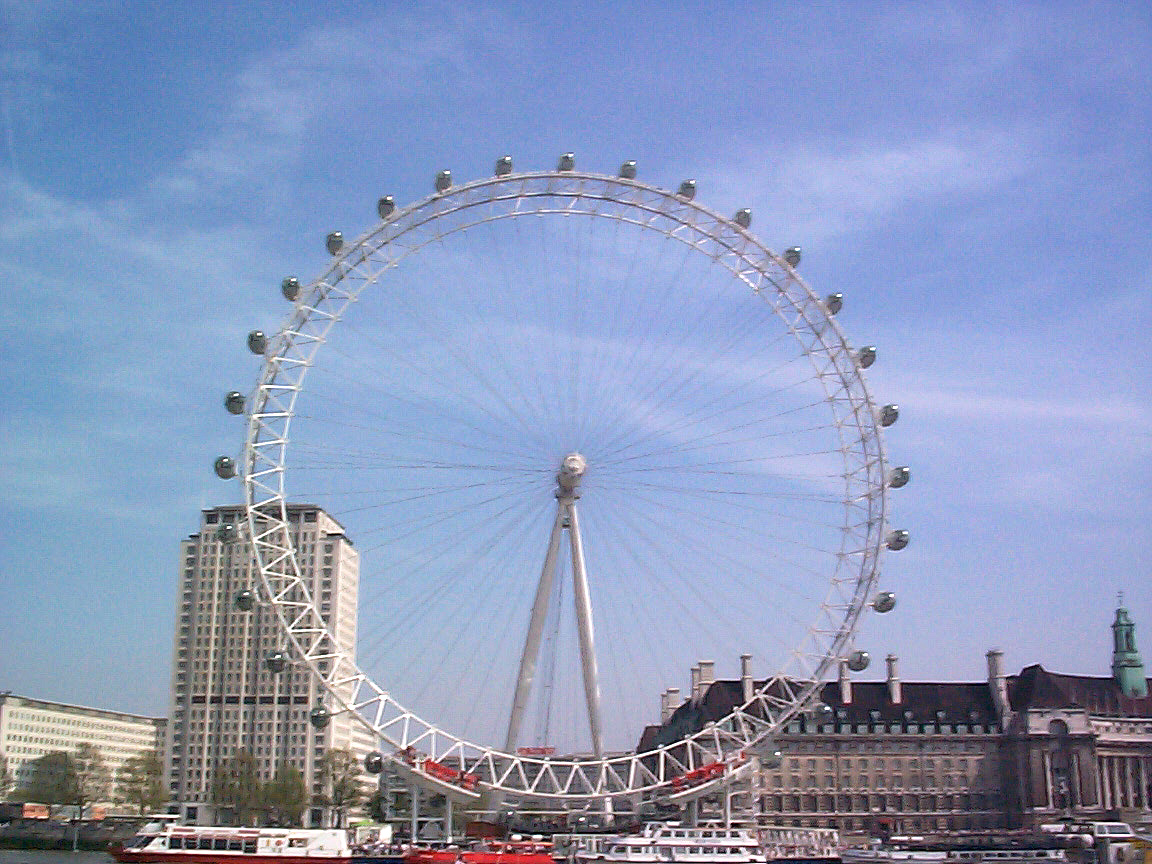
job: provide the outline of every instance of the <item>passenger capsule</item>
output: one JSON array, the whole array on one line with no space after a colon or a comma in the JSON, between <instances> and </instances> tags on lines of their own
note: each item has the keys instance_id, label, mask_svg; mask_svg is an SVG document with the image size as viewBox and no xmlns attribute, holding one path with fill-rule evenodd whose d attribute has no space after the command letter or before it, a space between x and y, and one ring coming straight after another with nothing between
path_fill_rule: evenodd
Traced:
<instances>
[{"instance_id":1,"label":"passenger capsule","mask_svg":"<svg viewBox=\"0 0 1152 864\"><path fill-rule=\"evenodd\" d=\"M907 530L899 529L891 531L885 541L888 549L892 551L899 551L907 547L910 541L910 535Z\"/></svg>"},{"instance_id":2,"label":"passenger capsule","mask_svg":"<svg viewBox=\"0 0 1152 864\"><path fill-rule=\"evenodd\" d=\"M618 176L623 179L634 180L637 175L637 164L635 160L631 160L623 163L620 167Z\"/></svg>"},{"instance_id":3,"label":"passenger capsule","mask_svg":"<svg viewBox=\"0 0 1152 864\"><path fill-rule=\"evenodd\" d=\"M377 205L377 213L381 219L387 219L395 210L395 202L393 196L390 195L379 198Z\"/></svg>"},{"instance_id":4,"label":"passenger capsule","mask_svg":"<svg viewBox=\"0 0 1152 864\"><path fill-rule=\"evenodd\" d=\"M309 716L309 720L315 729L324 729L329 723L331 719L330 711L322 705L318 705L312 709Z\"/></svg>"},{"instance_id":5,"label":"passenger capsule","mask_svg":"<svg viewBox=\"0 0 1152 864\"><path fill-rule=\"evenodd\" d=\"M828 721L833 716L833 709L828 704L821 702L817 702L812 711L813 717L817 723L823 723Z\"/></svg>"},{"instance_id":6,"label":"passenger capsule","mask_svg":"<svg viewBox=\"0 0 1152 864\"><path fill-rule=\"evenodd\" d=\"M364 761L365 770L371 774L378 774L382 773L383 767L383 759L382 754L376 751L372 751L367 754Z\"/></svg>"},{"instance_id":7,"label":"passenger capsule","mask_svg":"<svg viewBox=\"0 0 1152 864\"><path fill-rule=\"evenodd\" d=\"M782 752L777 748L773 748L764 755L761 759L761 766L772 769L779 768L782 763Z\"/></svg>"},{"instance_id":8,"label":"passenger capsule","mask_svg":"<svg viewBox=\"0 0 1152 864\"><path fill-rule=\"evenodd\" d=\"M240 415L244 413L246 401L244 395L237 391L231 391L226 396L224 402L227 411L234 415Z\"/></svg>"},{"instance_id":9,"label":"passenger capsule","mask_svg":"<svg viewBox=\"0 0 1152 864\"><path fill-rule=\"evenodd\" d=\"M247 344L249 349L253 354L262 355L265 353L267 346L267 340L265 335L262 331L254 330L249 333L247 337Z\"/></svg>"},{"instance_id":10,"label":"passenger capsule","mask_svg":"<svg viewBox=\"0 0 1152 864\"><path fill-rule=\"evenodd\" d=\"M899 417L899 406L895 404L889 404L881 407L879 418L881 426L886 428L891 426L896 422Z\"/></svg>"},{"instance_id":11,"label":"passenger capsule","mask_svg":"<svg viewBox=\"0 0 1152 864\"><path fill-rule=\"evenodd\" d=\"M870 664L870 656L868 652L861 650L857 650L852 652L847 659L847 665L850 670L854 672L861 672L868 668Z\"/></svg>"},{"instance_id":12,"label":"passenger capsule","mask_svg":"<svg viewBox=\"0 0 1152 864\"><path fill-rule=\"evenodd\" d=\"M219 478L227 480L235 477L237 473L235 462L231 457L225 456L220 456L215 460L214 467L215 472Z\"/></svg>"},{"instance_id":13,"label":"passenger capsule","mask_svg":"<svg viewBox=\"0 0 1152 864\"><path fill-rule=\"evenodd\" d=\"M693 178L689 180L684 180L681 184L678 191L678 195L688 200L692 200L695 196L696 192L696 182Z\"/></svg>"},{"instance_id":14,"label":"passenger capsule","mask_svg":"<svg viewBox=\"0 0 1152 864\"><path fill-rule=\"evenodd\" d=\"M752 211L748 208L743 208L734 215L733 220L736 224L745 229L749 229L752 218Z\"/></svg>"},{"instance_id":15,"label":"passenger capsule","mask_svg":"<svg viewBox=\"0 0 1152 864\"><path fill-rule=\"evenodd\" d=\"M435 188L437 192L444 192L451 187L452 183L451 171L447 169L439 171L435 178Z\"/></svg>"},{"instance_id":16,"label":"passenger capsule","mask_svg":"<svg viewBox=\"0 0 1152 864\"><path fill-rule=\"evenodd\" d=\"M224 523L219 526L216 531L216 539L221 542L227 543L236 539L238 535L238 531L237 526L233 523Z\"/></svg>"},{"instance_id":17,"label":"passenger capsule","mask_svg":"<svg viewBox=\"0 0 1152 864\"><path fill-rule=\"evenodd\" d=\"M890 471L888 479L888 486L891 488L901 488L907 484L910 480L911 473L909 466L899 466Z\"/></svg>"},{"instance_id":18,"label":"passenger capsule","mask_svg":"<svg viewBox=\"0 0 1152 864\"><path fill-rule=\"evenodd\" d=\"M857 351L857 362L860 368L866 369L871 367L874 363L877 357L877 350L875 346L867 346Z\"/></svg>"},{"instance_id":19,"label":"passenger capsule","mask_svg":"<svg viewBox=\"0 0 1152 864\"><path fill-rule=\"evenodd\" d=\"M878 593L871 604L873 609L878 613L883 614L890 612L896 607L896 595L890 591L884 591Z\"/></svg>"},{"instance_id":20,"label":"passenger capsule","mask_svg":"<svg viewBox=\"0 0 1152 864\"><path fill-rule=\"evenodd\" d=\"M342 232L336 231L328 234L326 238L326 247L329 254L334 255L338 254L344 246L344 241Z\"/></svg>"},{"instance_id":21,"label":"passenger capsule","mask_svg":"<svg viewBox=\"0 0 1152 864\"><path fill-rule=\"evenodd\" d=\"M835 293L828 296L825 300L825 307L830 315L835 315L839 313L843 307L843 293Z\"/></svg>"},{"instance_id":22,"label":"passenger capsule","mask_svg":"<svg viewBox=\"0 0 1152 864\"><path fill-rule=\"evenodd\" d=\"M505 155L496 162L495 169L495 176L507 176L513 171L513 163L511 155Z\"/></svg>"},{"instance_id":23,"label":"passenger capsule","mask_svg":"<svg viewBox=\"0 0 1152 864\"><path fill-rule=\"evenodd\" d=\"M270 651L265 660L266 668L273 674L279 674L286 668L287 662L287 658L283 651Z\"/></svg>"},{"instance_id":24,"label":"passenger capsule","mask_svg":"<svg viewBox=\"0 0 1152 864\"><path fill-rule=\"evenodd\" d=\"M235 596L234 601L235 605L240 611L247 612L251 611L254 607L256 602L255 594L249 589L243 589Z\"/></svg>"},{"instance_id":25,"label":"passenger capsule","mask_svg":"<svg viewBox=\"0 0 1152 864\"><path fill-rule=\"evenodd\" d=\"M565 172L573 170L575 166L574 154L569 152L564 154L559 158L557 166L557 171Z\"/></svg>"},{"instance_id":26,"label":"passenger capsule","mask_svg":"<svg viewBox=\"0 0 1152 864\"><path fill-rule=\"evenodd\" d=\"M294 302L299 295L301 287L299 281L296 277L288 277L283 280L281 286L282 295L290 302Z\"/></svg>"},{"instance_id":27,"label":"passenger capsule","mask_svg":"<svg viewBox=\"0 0 1152 864\"><path fill-rule=\"evenodd\" d=\"M797 246L793 246L786 249L784 253L784 259L789 266L794 268L797 267L801 260L801 247Z\"/></svg>"}]
</instances>

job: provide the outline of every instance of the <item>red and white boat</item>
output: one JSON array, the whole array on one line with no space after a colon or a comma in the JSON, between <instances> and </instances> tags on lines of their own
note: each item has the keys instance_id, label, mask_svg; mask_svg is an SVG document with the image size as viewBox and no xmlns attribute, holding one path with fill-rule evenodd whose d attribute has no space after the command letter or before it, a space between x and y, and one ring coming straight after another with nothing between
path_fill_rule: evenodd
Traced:
<instances>
[{"instance_id":1,"label":"red and white boat","mask_svg":"<svg viewBox=\"0 0 1152 864\"><path fill-rule=\"evenodd\" d=\"M349 864L353 858L346 831L340 829L253 828L205 826L187 826L156 822L150 823L124 845L108 850L120 864L238 864L255 859L273 859L280 864L314 864L319 861L329 864Z\"/></svg>"},{"instance_id":2,"label":"red and white boat","mask_svg":"<svg viewBox=\"0 0 1152 864\"><path fill-rule=\"evenodd\" d=\"M506 840L486 839L477 841L471 845L436 848L415 848L405 856L405 864L555 864L552 854L553 843L542 840Z\"/></svg>"}]
</instances>

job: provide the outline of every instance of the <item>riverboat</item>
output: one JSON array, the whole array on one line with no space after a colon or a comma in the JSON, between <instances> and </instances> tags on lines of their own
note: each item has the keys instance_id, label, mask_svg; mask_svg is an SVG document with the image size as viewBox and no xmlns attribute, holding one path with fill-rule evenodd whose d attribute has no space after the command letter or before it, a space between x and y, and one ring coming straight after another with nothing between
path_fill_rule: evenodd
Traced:
<instances>
[{"instance_id":1,"label":"riverboat","mask_svg":"<svg viewBox=\"0 0 1152 864\"><path fill-rule=\"evenodd\" d=\"M959 848L950 849L930 848L918 848L918 844L909 844L900 838L894 838L891 842L859 848L844 848L839 855L844 864L1066 864L1072 860L1068 858L1067 850L1060 848Z\"/></svg>"},{"instance_id":2,"label":"riverboat","mask_svg":"<svg viewBox=\"0 0 1152 864\"><path fill-rule=\"evenodd\" d=\"M432 848L412 848L404 858L405 864L555 864L553 856L553 844L540 838L517 840L480 839L469 845L461 846L454 845Z\"/></svg>"},{"instance_id":3,"label":"riverboat","mask_svg":"<svg viewBox=\"0 0 1152 864\"><path fill-rule=\"evenodd\" d=\"M349 864L353 859L346 832L341 829L250 828L206 826L186 826L154 822L147 825L126 843L108 850L120 864L238 864L255 859L273 858L280 864Z\"/></svg>"},{"instance_id":4,"label":"riverboat","mask_svg":"<svg viewBox=\"0 0 1152 864\"><path fill-rule=\"evenodd\" d=\"M757 838L769 862L792 862L796 864L839 864L841 845L839 833L835 828L824 828L768 825L757 829Z\"/></svg>"},{"instance_id":5,"label":"riverboat","mask_svg":"<svg viewBox=\"0 0 1152 864\"><path fill-rule=\"evenodd\" d=\"M1117 821L1086 821L1064 820L1060 822L1041 825L1041 833L1064 842L1068 845L1092 850L1092 864L1132 864L1142 857L1145 863L1149 860L1142 849L1137 835L1128 823Z\"/></svg>"},{"instance_id":6,"label":"riverboat","mask_svg":"<svg viewBox=\"0 0 1152 864\"><path fill-rule=\"evenodd\" d=\"M765 864L769 860L754 829L726 827L684 827L674 823L647 823L638 834L619 835L577 848L574 854L575 864Z\"/></svg>"}]
</instances>

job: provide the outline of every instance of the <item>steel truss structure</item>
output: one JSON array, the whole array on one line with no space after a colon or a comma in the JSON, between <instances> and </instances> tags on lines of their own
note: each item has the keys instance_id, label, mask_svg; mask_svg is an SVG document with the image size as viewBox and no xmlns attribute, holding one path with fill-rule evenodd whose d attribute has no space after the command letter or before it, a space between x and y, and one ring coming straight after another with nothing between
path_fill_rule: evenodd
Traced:
<instances>
[{"instance_id":1,"label":"steel truss structure","mask_svg":"<svg viewBox=\"0 0 1152 864\"><path fill-rule=\"evenodd\" d=\"M880 429L892 418L873 401L862 372L872 357L852 347L834 316L833 303L815 293L784 258L770 251L749 231L747 215L726 218L695 201L692 185L670 192L632 178L575 171L562 165L560 171L499 174L455 187L442 178L435 194L406 208L394 209L389 199L381 200L381 221L353 241L330 236L331 265L321 277L299 289L289 321L261 347L265 360L258 384L247 402L247 440L240 467L248 516L247 531L261 578L260 593L275 609L287 642L328 691L328 712L352 712L395 752L388 754L422 782L463 802L483 795L583 800L662 794L673 798L703 794L741 772L755 754L768 750L777 731L814 707L814 694L853 650L853 634L862 613L875 599L881 554L903 542L887 525L887 491L891 480ZM297 399L321 349L364 291L386 285L391 271L411 256L435 255L442 240L476 226L506 220L570 218L575 215L630 225L681 244L686 254L709 258L768 306L808 360L821 387L842 463L840 545L827 575L827 589L807 633L786 664L721 721L646 752L604 753L595 728L599 713L590 607L584 597L588 640L584 671L595 749L589 757L524 755L515 749L519 716L539 645L539 616L535 614L525 647L509 733L503 748L464 739L411 711L338 648L303 577L290 538L285 490L286 458ZM562 530L571 531L573 556L580 555L575 514L575 483L565 486L561 470L550 556L558 555ZM546 563L538 597L549 593L550 567Z\"/></svg>"}]
</instances>

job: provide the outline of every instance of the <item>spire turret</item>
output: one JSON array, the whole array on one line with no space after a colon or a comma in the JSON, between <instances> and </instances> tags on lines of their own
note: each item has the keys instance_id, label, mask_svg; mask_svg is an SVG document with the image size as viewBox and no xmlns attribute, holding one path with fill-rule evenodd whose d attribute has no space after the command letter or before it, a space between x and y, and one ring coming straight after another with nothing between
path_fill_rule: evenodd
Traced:
<instances>
[{"instance_id":1,"label":"spire turret","mask_svg":"<svg viewBox=\"0 0 1152 864\"><path fill-rule=\"evenodd\" d=\"M1119 593L1114 621L1112 625L1114 646L1112 666L1113 677L1125 695L1131 698L1142 698L1148 695L1147 683L1143 663L1137 651L1135 639L1135 626L1123 604L1123 594Z\"/></svg>"}]
</instances>

